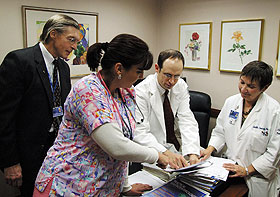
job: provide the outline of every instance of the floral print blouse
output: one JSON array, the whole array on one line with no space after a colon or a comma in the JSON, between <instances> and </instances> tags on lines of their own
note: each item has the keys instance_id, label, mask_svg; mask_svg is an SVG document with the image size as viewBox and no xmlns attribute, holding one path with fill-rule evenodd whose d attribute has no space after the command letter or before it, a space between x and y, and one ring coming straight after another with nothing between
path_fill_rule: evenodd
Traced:
<instances>
[{"instance_id":1,"label":"floral print blouse","mask_svg":"<svg viewBox=\"0 0 280 197\"><path fill-rule=\"evenodd\" d=\"M121 94L126 101L127 109L121 100L120 96L116 94L113 99L110 94L103 85L102 80L94 73L77 81L68 96L64 105L64 114L58 135L53 145L49 150L37 177L35 186L39 191L43 192L48 183L52 180L52 184L50 196L118 196L122 190L126 174L127 166L127 162L114 159L101 149L91 137L91 133L98 127L106 123L118 123L119 127L123 130L125 136L131 138L132 132L135 128L135 123L132 116L135 116L135 107L132 98L135 94L134 89L120 89ZM124 118L121 120L120 114ZM112 99L116 100L114 104Z\"/></svg>"}]
</instances>

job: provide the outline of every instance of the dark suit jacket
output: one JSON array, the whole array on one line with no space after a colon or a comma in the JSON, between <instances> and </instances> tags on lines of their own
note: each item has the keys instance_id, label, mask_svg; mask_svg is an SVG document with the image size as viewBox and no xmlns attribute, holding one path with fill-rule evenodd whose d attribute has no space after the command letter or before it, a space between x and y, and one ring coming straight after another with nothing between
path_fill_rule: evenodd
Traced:
<instances>
[{"instance_id":1,"label":"dark suit jacket","mask_svg":"<svg viewBox=\"0 0 280 197\"><path fill-rule=\"evenodd\" d=\"M0 168L5 168L20 163L23 170L23 174L24 178L36 176L45 156L47 151L54 141L54 136L50 135L49 131L51 127L53 119L52 115L53 101L52 93L45 63L38 43L34 46L29 48L17 50L9 53L4 59L0 68ZM68 65L63 60L59 59L59 72L62 101L63 104L71 88L70 75L70 70Z\"/></svg>"}]
</instances>

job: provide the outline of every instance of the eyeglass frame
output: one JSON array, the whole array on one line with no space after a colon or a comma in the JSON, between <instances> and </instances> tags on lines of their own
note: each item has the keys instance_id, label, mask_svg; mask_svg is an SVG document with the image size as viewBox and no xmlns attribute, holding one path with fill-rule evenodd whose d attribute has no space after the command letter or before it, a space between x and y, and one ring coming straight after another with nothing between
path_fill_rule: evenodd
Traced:
<instances>
[{"instance_id":1,"label":"eyeglass frame","mask_svg":"<svg viewBox=\"0 0 280 197\"><path fill-rule=\"evenodd\" d=\"M169 73L163 73L166 78L171 79L173 76L175 80L178 80L179 79L181 75L173 75Z\"/></svg>"}]
</instances>

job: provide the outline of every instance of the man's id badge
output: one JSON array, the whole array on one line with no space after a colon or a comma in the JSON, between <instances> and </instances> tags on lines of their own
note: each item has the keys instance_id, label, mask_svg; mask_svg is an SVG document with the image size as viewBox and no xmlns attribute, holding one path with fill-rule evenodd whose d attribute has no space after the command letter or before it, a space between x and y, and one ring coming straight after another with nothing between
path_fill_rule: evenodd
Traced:
<instances>
[{"instance_id":1,"label":"man's id badge","mask_svg":"<svg viewBox=\"0 0 280 197\"><path fill-rule=\"evenodd\" d=\"M233 125L234 125L238 117L239 114L240 113L233 110L231 110L229 116L229 120L230 118L229 123Z\"/></svg>"},{"instance_id":2,"label":"man's id badge","mask_svg":"<svg viewBox=\"0 0 280 197\"><path fill-rule=\"evenodd\" d=\"M62 106L58 106L60 107L54 107L53 110L53 117L58 117L63 115L63 113Z\"/></svg>"}]
</instances>

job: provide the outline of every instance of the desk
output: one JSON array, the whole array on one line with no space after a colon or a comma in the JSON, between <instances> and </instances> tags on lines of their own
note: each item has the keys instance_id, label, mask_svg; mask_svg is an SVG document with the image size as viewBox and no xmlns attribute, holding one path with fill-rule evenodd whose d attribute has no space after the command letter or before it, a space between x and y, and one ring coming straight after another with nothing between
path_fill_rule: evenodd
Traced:
<instances>
[{"instance_id":1,"label":"desk","mask_svg":"<svg viewBox=\"0 0 280 197\"><path fill-rule=\"evenodd\" d=\"M218 196L221 197L242 197L248 192L248 188L246 184L237 184L235 185L231 185L220 195Z\"/></svg>"}]
</instances>

